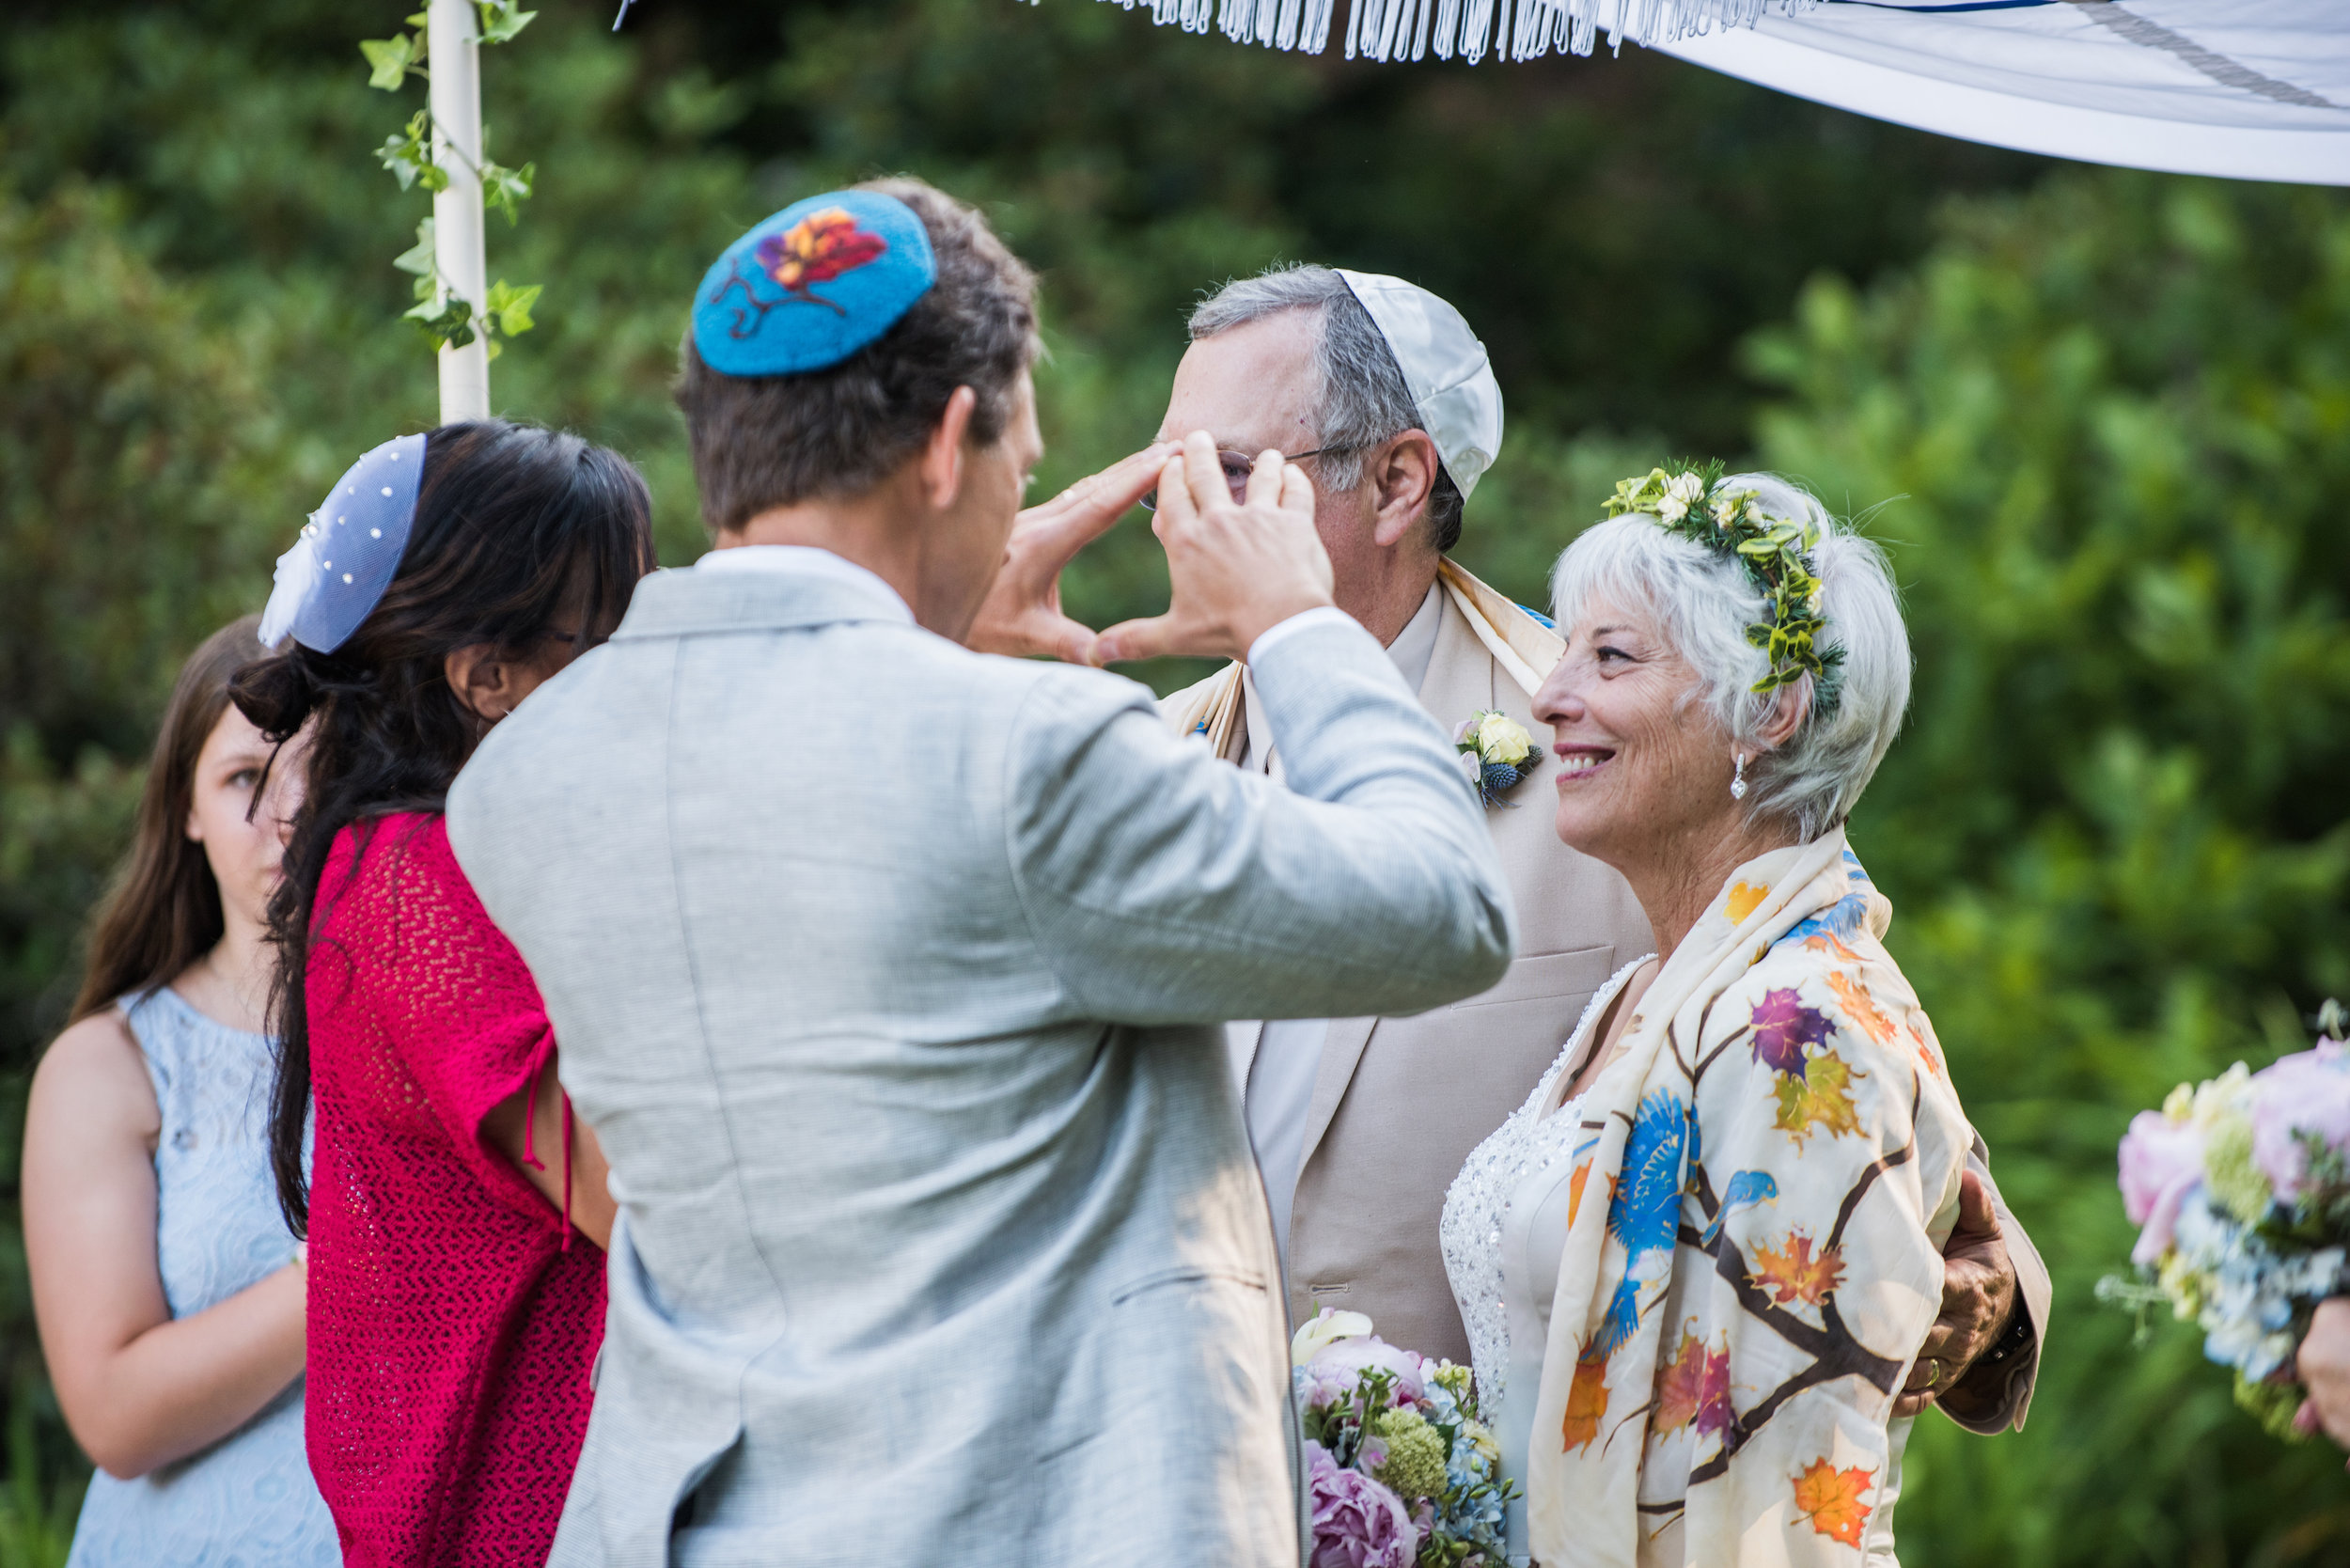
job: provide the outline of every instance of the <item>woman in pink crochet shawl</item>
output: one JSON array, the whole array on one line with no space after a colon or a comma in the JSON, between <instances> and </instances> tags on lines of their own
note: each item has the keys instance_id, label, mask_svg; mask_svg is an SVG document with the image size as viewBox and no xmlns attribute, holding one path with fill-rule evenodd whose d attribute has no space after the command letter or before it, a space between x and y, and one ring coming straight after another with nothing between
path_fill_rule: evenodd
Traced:
<instances>
[{"instance_id":1,"label":"woman in pink crochet shawl","mask_svg":"<svg viewBox=\"0 0 2350 1568\"><path fill-rule=\"evenodd\" d=\"M603 1249L614 1213L592 1135L574 1124L556 1080L556 1043L522 958L491 922L449 852L439 807L481 736L539 684L611 631L651 557L647 491L626 461L572 436L486 420L385 444L347 473L282 564L262 636L291 639L237 679L236 702L273 739L313 724L305 807L295 820L271 918L280 961L276 1002L282 1042L272 1150L281 1201L309 1246L307 1453L350 1564L377 1568L505 1568L545 1560L585 1433L604 1307ZM315 1157L306 1169L305 1121L315 1116Z\"/></svg>"}]
</instances>

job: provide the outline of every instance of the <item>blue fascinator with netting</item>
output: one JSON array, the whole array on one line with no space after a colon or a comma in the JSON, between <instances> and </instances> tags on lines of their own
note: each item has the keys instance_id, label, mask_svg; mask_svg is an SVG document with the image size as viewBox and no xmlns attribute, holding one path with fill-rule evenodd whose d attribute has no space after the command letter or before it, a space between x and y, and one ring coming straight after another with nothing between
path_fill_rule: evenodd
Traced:
<instances>
[{"instance_id":1,"label":"blue fascinator with netting","mask_svg":"<svg viewBox=\"0 0 2350 1568\"><path fill-rule=\"evenodd\" d=\"M319 510L310 514L295 542L276 562L274 586L258 629L258 641L274 650L289 635L302 646L322 653L336 651L355 631L383 597L397 571L414 521L426 451L426 435L418 433L388 441L365 454L337 481Z\"/></svg>"},{"instance_id":2,"label":"blue fascinator with netting","mask_svg":"<svg viewBox=\"0 0 2350 1568\"><path fill-rule=\"evenodd\" d=\"M873 191L839 191L810 197L775 213L737 240L706 273L697 296L692 318L693 340L704 365L726 375L747 377L800 373L835 365L884 334L934 284L937 267L927 231L913 210L896 198Z\"/></svg>"}]
</instances>

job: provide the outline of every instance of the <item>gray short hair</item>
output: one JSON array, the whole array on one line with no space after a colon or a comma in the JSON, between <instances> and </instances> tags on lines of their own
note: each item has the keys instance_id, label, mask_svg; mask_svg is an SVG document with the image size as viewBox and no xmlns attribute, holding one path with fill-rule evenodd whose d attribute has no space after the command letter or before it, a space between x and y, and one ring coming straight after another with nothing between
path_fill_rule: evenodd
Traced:
<instances>
[{"instance_id":1,"label":"gray short hair","mask_svg":"<svg viewBox=\"0 0 2350 1568\"><path fill-rule=\"evenodd\" d=\"M1810 675L1797 686L1811 702L1792 739L1757 758L1748 765L1748 812L1785 819L1807 842L1845 822L1902 726L1909 696L1913 660L1893 578L1884 554L1873 542L1839 525L1814 497L1790 481L1764 473L1730 476L1727 484L1758 492L1764 510L1776 516L1814 521L1824 535L1811 558L1822 584L1823 647L1841 650L1835 703L1823 712ZM1594 525L1560 556L1553 577L1553 601L1559 631L1570 635L1590 599L1599 595L1652 609L1674 648L1699 672L1699 698L1734 745L1758 735L1778 698L1750 689L1769 669L1768 656L1747 638L1746 627L1766 618L1763 597L1744 567L1661 526L1653 516L1635 512Z\"/></svg>"},{"instance_id":2,"label":"gray short hair","mask_svg":"<svg viewBox=\"0 0 2350 1568\"><path fill-rule=\"evenodd\" d=\"M1350 448L1322 459L1324 481L1340 491L1362 481L1364 450L1421 423L1419 414L1392 352L1374 321L1338 271L1315 264L1278 265L1254 277L1229 282L1196 306L1189 321L1189 339L1197 341L1288 310L1313 311L1322 324L1315 362L1320 383L1317 447ZM1461 537L1465 497L1441 464L1427 505L1432 540L1440 554L1450 550Z\"/></svg>"}]
</instances>

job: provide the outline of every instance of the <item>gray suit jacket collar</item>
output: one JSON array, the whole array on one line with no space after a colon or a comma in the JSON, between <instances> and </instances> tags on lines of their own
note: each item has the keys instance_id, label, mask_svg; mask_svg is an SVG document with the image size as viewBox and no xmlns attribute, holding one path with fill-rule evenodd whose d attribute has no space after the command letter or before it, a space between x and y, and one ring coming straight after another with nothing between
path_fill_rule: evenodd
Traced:
<instances>
[{"instance_id":1,"label":"gray suit jacket collar","mask_svg":"<svg viewBox=\"0 0 2350 1568\"><path fill-rule=\"evenodd\" d=\"M657 572L638 583L627 613L612 640L618 642L748 631L766 631L863 621L904 625L902 610L881 590L832 576L777 571L711 572L684 569Z\"/></svg>"}]
</instances>

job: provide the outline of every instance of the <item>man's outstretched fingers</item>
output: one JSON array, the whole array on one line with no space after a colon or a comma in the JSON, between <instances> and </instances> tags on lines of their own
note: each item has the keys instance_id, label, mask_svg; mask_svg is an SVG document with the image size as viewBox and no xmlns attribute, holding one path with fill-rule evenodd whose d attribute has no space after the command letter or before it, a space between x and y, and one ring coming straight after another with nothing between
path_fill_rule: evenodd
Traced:
<instances>
[{"instance_id":1,"label":"man's outstretched fingers","mask_svg":"<svg viewBox=\"0 0 2350 1568\"><path fill-rule=\"evenodd\" d=\"M1120 623L1104 631L1094 639L1090 661L1102 666L1114 662L1131 662L1160 656L1171 650L1173 617L1163 615Z\"/></svg>"},{"instance_id":2,"label":"man's outstretched fingers","mask_svg":"<svg viewBox=\"0 0 2350 1568\"><path fill-rule=\"evenodd\" d=\"M1154 481L1167 448L1163 444L1131 455L1109 468L1075 483L1050 500L1021 511L1007 543L1000 570L964 640L977 651L1017 656L1045 653L1072 663L1092 664L1094 633L1062 612L1058 587L1061 573L1075 555L1112 527Z\"/></svg>"},{"instance_id":3,"label":"man's outstretched fingers","mask_svg":"<svg viewBox=\"0 0 2350 1568\"><path fill-rule=\"evenodd\" d=\"M1023 521L1036 525L1060 525L1076 530L1083 536L1072 542L1072 551L1112 526L1153 487L1167 449L1164 444L1155 444L1080 480L1049 500L1024 510Z\"/></svg>"}]
</instances>

